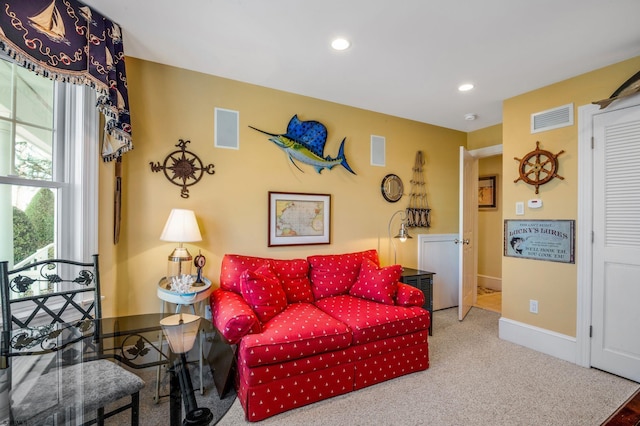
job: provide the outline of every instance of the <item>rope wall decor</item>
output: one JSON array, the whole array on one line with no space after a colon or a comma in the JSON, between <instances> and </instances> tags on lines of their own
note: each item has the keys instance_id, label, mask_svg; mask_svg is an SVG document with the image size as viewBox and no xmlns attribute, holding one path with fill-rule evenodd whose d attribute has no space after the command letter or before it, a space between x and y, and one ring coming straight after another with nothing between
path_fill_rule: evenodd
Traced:
<instances>
[{"instance_id":1,"label":"rope wall decor","mask_svg":"<svg viewBox=\"0 0 640 426\"><path fill-rule=\"evenodd\" d=\"M423 174L424 160L422 151L417 151L415 159L415 163L413 169L413 176L410 182L409 206L406 210L407 216L407 227L430 227L430 210L427 199L426 187Z\"/></svg>"}]
</instances>

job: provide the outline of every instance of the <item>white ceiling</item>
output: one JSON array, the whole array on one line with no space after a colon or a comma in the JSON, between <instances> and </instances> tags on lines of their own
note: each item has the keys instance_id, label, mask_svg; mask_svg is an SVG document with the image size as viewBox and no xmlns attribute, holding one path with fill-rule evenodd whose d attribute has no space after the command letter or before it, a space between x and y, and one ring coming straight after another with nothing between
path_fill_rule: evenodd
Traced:
<instances>
[{"instance_id":1,"label":"white ceiling","mask_svg":"<svg viewBox=\"0 0 640 426\"><path fill-rule=\"evenodd\" d=\"M470 131L501 123L503 100L640 54L640 0L234 0L84 0L87 4L123 26L125 55L197 71L463 131ZM353 45L344 52L333 52L328 45L335 36L347 37ZM460 93L456 89L463 81L475 84L473 92ZM474 122L463 119L467 113L478 114Z\"/></svg>"}]
</instances>

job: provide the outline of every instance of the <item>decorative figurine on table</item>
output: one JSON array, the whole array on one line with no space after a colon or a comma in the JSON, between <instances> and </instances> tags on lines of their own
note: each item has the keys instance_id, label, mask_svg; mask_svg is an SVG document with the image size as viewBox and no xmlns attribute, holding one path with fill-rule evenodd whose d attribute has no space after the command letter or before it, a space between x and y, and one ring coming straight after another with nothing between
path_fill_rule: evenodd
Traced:
<instances>
[{"instance_id":1,"label":"decorative figurine on table","mask_svg":"<svg viewBox=\"0 0 640 426\"><path fill-rule=\"evenodd\" d=\"M202 278L202 270L206 263L206 259L199 251L199 253L194 259L194 264L196 267L197 271L197 275L196 280L193 286L204 286L205 284Z\"/></svg>"},{"instance_id":2,"label":"decorative figurine on table","mask_svg":"<svg viewBox=\"0 0 640 426\"><path fill-rule=\"evenodd\" d=\"M166 287L171 291L176 292L181 294L190 293L192 286L196 286L193 276L185 274L179 276L175 276L171 277L170 282Z\"/></svg>"}]
</instances>

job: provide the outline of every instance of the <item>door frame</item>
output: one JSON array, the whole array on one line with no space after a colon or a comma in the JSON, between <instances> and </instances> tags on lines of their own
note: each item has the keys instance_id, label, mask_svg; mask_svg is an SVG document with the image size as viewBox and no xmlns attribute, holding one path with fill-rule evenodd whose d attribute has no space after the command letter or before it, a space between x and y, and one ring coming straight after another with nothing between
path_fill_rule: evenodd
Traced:
<instances>
[{"instance_id":1,"label":"door frame","mask_svg":"<svg viewBox=\"0 0 640 426\"><path fill-rule=\"evenodd\" d=\"M590 330L592 315L592 269L593 249L592 245L593 227L593 151L592 147L593 135L593 120L595 116L634 106L640 105L640 96L636 95L615 102L602 111L598 105L589 104L578 107L578 189L577 242L576 247L579 258L577 262L577 293L576 346L575 363L584 367L591 367L591 345Z\"/></svg>"},{"instance_id":2,"label":"door frame","mask_svg":"<svg viewBox=\"0 0 640 426\"><path fill-rule=\"evenodd\" d=\"M494 156L503 155L503 143L490 146L466 151L474 158L474 162L480 159ZM473 221L472 235L477 236L478 232L478 220ZM471 255L477 260L477 244L471 244ZM477 280L475 280L474 299L474 303L475 305L477 294ZM459 269L461 268L462 256L459 256ZM477 278L477 265L476 263L476 270L473 272ZM458 235L461 235L462 230L458 229ZM475 176L476 181L479 177L479 171L477 176ZM459 205L459 211L462 212L462 207ZM462 282L458 282L459 287L462 286ZM458 299L459 306L463 302ZM504 180L500 180L501 184ZM460 217L458 221L462 221ZM459 203L462 204L462 199Z\"/></svg>"}]
</instances>

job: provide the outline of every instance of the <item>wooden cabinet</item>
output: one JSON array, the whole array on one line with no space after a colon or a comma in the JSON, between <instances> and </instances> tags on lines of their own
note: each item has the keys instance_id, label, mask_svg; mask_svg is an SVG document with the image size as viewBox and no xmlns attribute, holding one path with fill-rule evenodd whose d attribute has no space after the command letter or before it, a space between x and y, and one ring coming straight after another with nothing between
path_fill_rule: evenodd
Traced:
<instances>
[{"instance_id":1,"label":"wooden cabinet","mask_svg":"<svg viewBox=\"0 0 640 426\"><path fill-rule=\"evenodd\" d=\"M433 278L434 272L419 270L408 268L404 268L400 280L401 282L415 287L421 290L424 294L425 300L423 308L429 311L431 320L429 328L429 335L432 335L433 319Z\"/></svg>"}]
</instances>

